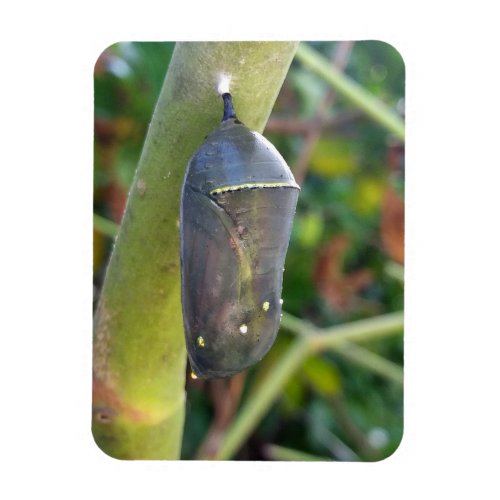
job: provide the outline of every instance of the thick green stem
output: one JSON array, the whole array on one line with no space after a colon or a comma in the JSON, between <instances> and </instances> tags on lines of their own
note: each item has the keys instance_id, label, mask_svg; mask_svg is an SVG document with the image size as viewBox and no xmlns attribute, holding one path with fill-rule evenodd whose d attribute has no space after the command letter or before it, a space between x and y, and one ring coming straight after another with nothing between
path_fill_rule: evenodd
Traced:
<instances>
[{"instance_id":1,"label":"thick green stem","mask_svg":"<svg viewBox=\"0 0 500 500\"><path fill-rule=\"evenodd\" d=\"M296 49L296 42L227 42L191 43L177 44L149 129L107 272L95 318L94 342L93 427L94 438L103 451L116 458L141 459L175 459L179 457L184 418L185 354L180 296L178 221L181 183L188 160L207 134L219 123L222 116L221 100L216 91L219 75L223 73L231 75L231 90L239 118L251 128L258 131L263 130Z\"/></svg>"},{"instance_id":2,"label":"thick green stem","mask_svg":"<svg viewBox=\"0 0 500 500\"><path fill-rule=\"evenodd\" d=\"M306 44L302 43L297 50L296 57L301 63L329 83L336 91L362 110L378 123L385 127L403 141L405 137L405 130L404 123L400 116L393 111L381 101L335 67L323 56Z\"/></svg>"}]
</instances>

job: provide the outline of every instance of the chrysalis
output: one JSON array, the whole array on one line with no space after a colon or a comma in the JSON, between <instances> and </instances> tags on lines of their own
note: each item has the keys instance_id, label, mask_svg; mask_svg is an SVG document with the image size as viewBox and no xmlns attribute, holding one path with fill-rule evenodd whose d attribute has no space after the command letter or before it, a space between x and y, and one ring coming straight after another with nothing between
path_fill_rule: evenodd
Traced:
<instances>
[{"instance_id":1,"label":"chrysalis","mask_svg":"<svg viewBox=\"0 0 500 500\"><path fill-rule=\"evenodd\" d=\"M236 118L231 95L223 93L224 113L222 121L190 159L182 186L180 224L181 251L182 299L186 344L193 374L198 378L227 377L257 363L270 349L276 337L281 317L281 295L284 263L296 207L299 189L287 164L272 144L257 132L250 130Z\"/></svg>"}]
</instances>

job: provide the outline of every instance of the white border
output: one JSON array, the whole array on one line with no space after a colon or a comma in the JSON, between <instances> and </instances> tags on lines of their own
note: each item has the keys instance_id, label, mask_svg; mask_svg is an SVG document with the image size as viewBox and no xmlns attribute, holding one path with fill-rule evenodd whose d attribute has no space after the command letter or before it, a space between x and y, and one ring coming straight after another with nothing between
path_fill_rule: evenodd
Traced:
<instances>
[{"instance_id":1,"label":"white border","mask_svg":"<svg viewBox=\"0 0 500 500\"><path fill-rule=\"evenodd\" d=\"M255 1L247 3L223 2L102 2L93 6L50 1L12 4L2 18L7 29L2 31L2 161L2 283L3 295L1 367L2 393L2 478L0 489L3 498L168 498L239 499L292 494L292 498L449 498L460 493L469 498L498 498L498 382L498 298L499 268L498 177L498 96L497 15L480 1L476 9L454 3L398 2L394 1L325 3L314 0L299 4ZM343 464L144 462L121 462L108 458L94 445L90 432L91 304L92 94L93 63L104 47L121 40L185 40L189 39L300 39L305 40L380 39L393 44L404 56L407 73L406 296L405 433L402 445L394 456L378 464Z\"/></svg>"}]
</instances>

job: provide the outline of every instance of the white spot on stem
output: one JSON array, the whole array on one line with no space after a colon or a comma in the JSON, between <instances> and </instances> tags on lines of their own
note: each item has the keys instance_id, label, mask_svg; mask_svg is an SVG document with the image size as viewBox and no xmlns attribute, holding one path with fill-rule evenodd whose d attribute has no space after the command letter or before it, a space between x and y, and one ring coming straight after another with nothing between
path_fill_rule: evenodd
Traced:
<instances>
[{"instance_id":1,"label":"white spot on stem","mask_svg":"<svg viewBox=\"0 0 500 500\"><path fill-rule=\"evenodd\" d=\"M230 91L230 86L231 76L227 74L221 73L218 77L217 92L218 90L219 95L223 95L225 93L229 93Z\"/></svg>"}]
</instances>

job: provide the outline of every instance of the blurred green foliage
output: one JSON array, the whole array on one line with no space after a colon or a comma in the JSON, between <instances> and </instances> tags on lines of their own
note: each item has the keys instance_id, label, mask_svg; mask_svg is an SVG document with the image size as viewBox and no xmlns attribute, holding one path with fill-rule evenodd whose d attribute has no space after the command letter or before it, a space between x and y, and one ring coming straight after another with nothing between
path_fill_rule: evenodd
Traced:
<instances>
[{"instance_id":1,"label":"blurred green foliage","mask_svg":"<svg viewBox=\"0 0 500 500\"><path fill-rule=\"evenodd\" d=\"M365 117L348 102L338 97L325 110L321 105L330 87L294 60L264 134L272 141L294 171L307 140L308 122L312 130L320 108L324 123L305 164L306 168L285 267L283 296L285 311L323 327L403 309L403 284L386 271L389 262L403 263L404 207L404 147L382 127ZM280 400L265 417L237 457L241 459L266 459L265 445L270 443L337 460L377 460L390 455L398 447L403 431L403 392L400 386L353 364L335 353L325 353L307 361L299 372L287 383ZM174 47L173 43L130 43L115 44L102 53L95 66L95 130L94 213L119 223L150 120ZM392 46L378 41L354 42L344 70L347 74L392 108L403 114L405 72L402 58ZM182 459L194 458L214 419L213 393L208 383L188 380L186 418ZM291 334L282 332L273 348L260 364L248 371L241 398L246 398L255 384L265 380L266 373L290 342ZM101 285L112 242L108 236L94 229L94 283L97 293ZM400 337L376 340L364 346L401 366L403 362L403 343ZM311 45L331 60L339 48L338 42L318 42ZM282 124L302 126L300 132Z\"/></svg>"}]
</instances>

